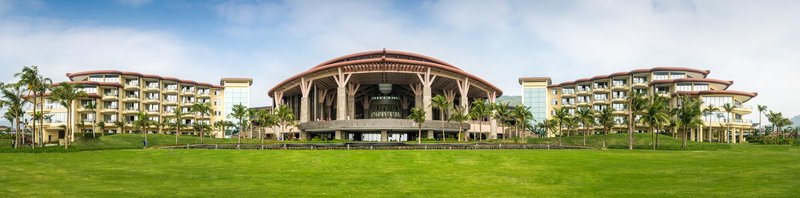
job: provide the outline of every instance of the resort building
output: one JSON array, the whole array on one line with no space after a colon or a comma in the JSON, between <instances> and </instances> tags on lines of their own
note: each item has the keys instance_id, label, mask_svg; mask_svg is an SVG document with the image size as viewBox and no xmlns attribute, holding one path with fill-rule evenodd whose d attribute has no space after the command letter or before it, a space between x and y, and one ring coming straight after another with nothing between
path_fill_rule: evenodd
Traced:
<instances>
[{"instance_id":1,"label":"resort building","mask_svg":"<svg viewBox=\"0 0 800 198\"><path fill-rule=\"evenodd\" d=\"M316 139L341 139L359 141L409 141L418 139L418 128L412 120L406 119L413 106L424 109L427 121L422 126L424 132L421 138L440 139L444 137L455 138L460 130L473 132L473 136L479 135L483 138L496 138L501 131L497 131L496 122L492 120L470 124L461 124L442 120L438 110L431 105L433 96L441 95L454 104L466 108L477 98L492 102L502 94L501 90L490 83L455 66L443 61L427 56L411 53L384 49L347 55L326 61L279 83L267 93L274 99L275 106L287 105L292 108L298 119L297 132L283 132L282 138Z\"/></svg>"},{"instance_id":2,"label":"resort building","mask_svg":"<svg viewBox=\"0 0 800 198\"><path fill-rule=\"evenodd\" d=\"M133 122L140 118L136 115L144 111L150 120L163 124L150 126L146 129L148 133L177 134L176 133L195 135L191 124L198 122L209 124L225 119L224 111L228 106L226 100L229 87L236 90L233 95L237 102L243 103L239 98L250 98L237 93L245 92L249 96L247 90L252 80L239 78L225 78L220 81L221 85L216 85L188 80L131 72L108 70L100 70L71 73L65 74L69 79L69 83L76 85L78 89L86 92L88 97L77 99L72 105L71 126L66 126L67 109L57 102L47 99L44 108L45 121L43 141L48 142L55 142L65 139L65 127L69 127L76 132L90 133L94 131L110 133L126 133L134 130ZM212 109L212 113L206 116L191 112L191 106L198 103L209 103ZM182 126L179 130L168 126L176 122L181 122ZM175 114L179 108L183 115L177 118ZM218 131L213 131L211 135L222 136ZM29 117L33 111L28 110Z\"/></svg>"},{"instance_id":3,"label":"resort building","mask_svg":"<svg viewBox=\"0 0 800 198\"><path fill-rule=\"evenodd\" d=\"M715 132L704 131L705 127L698 129L693 129L688 133L691 141L708 141L712 138L717 139L719 133L725 134L722 141L726 141L729 137L731 142L744 141L744 133L754 130L753 123L749 120L743 119L743 116L752 113L752 107L744 104L758 93L729 90L734 81L719 80L708 78L710 71L679 67L656 67L649 69L639 69L626 72L621 72L564 82L557 84L551 84L550 78L520 78L519 82L523 90L523 103L538 112L543 101L545 101L546 119L552 119L556 108L564 108L573 116L578 108L591 108L598 111L608 108L612 108L618 125L612 131L617 132L627 132L627 125L623 123L627 120L628 110L626 101L630 91L641 93L646 96L659 95L670 98L670 103L673 107L678 105L677 95L689 95L703 100L702 109L712 106L720 109L712 114L703 116L704 126L711 126ZM723 107L727 103L734 107L731 113L726 112ZM643 132L649 129L641 125L637 125L636 131ZM538 121L544 120L541 116L534 113ZM547 136L554 136L553 132L549 130ZM676 133L672 131L662 131L662 133ZM541 90L546 90L546 94L541 94ZM727 127L731 130L726 132Z\"/></svg>"}]
</instances>

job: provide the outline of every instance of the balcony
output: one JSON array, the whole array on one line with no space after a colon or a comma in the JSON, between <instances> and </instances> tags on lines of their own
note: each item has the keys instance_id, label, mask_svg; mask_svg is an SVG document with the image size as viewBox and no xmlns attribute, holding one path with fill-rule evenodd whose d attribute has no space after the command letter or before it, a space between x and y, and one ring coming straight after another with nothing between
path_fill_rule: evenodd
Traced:
<instances>
[{"instance_id":1,"label":"balcony","mask_svg":"<svg viewBox=\"0 0 800 198\"><path fill-rule=\"evenodd\" d=\"M591 95L591 89L578 89L577 91L577 95Z\"/></svg>"},{"instance_id":2,"label":"balcony","mask_svg":"<svg viewBox=\"0 0 800 198\"><path fill-rule=\"evenodd\" d=\"M128 83L130 84L125 84L124 89L129 90L139 89L139 84L137 83Z\"/></svg>"},{"instance_id":3,"label":"balcony","mask_svg":"<svg viewBox=\"0 0 800 198\"><path fill-rule=\"evenodd\" d=\"M134 114L139 112L139 108L133 108L127 107L129 108L125 108L124 111L125 114L129 114L133 113Z\"/></svg>"},{"instance_id":4,"label":"balcony","mask_svg":"<svg viewBox=\"0 0 800 198\"><path fill-rule=\"evenodd\" d=\"M607 104L609 101L607 99L603 98L601 99L594 99L594 103L598 103Z\"/></svg>"},{"instance_id":5,"label":"balcony","mask_svg":"<svg viewBox=\"0 0 800 198\"><path fill-rule=\"evenodd\" d=\"M196 102L194 101L184 101L180 104L183 106L190 106L194 104Z\"/></svg>"},{"instance_id":6,"label":"balcony","mask_svg":"<svg viewBox=\"0 0 800 198\"><path fill-rule=\"evenodd\" d=\"M597 86L599 87L594 87L596 88L592 91L595 92L605 93L609 91L607 86Z\"/></svg>"},{"instance_id":7,"label":"balcony","mask_svg":"<svg viewBox=\"0 0 800 198\"><path fill-rule=\"evenodd\" d=\"M103 100L117 100L118 98L118 93L104 93L102 99Z\"/></svg>"},{"instance_id":8,"label":"balcony","mask_svg":"<svg viewBox=\"0 0 800 198\"><path fill-rule=\"evenodd\" d=\"M632 87L648 87L648 85L649 81L648 83L646 80L634 80L632 85L634 86Z\"/></svg>"},{"instance_id":9,"label":"balcony","mask_svg":"<svg viewBox=\"0 0 800 198\"><path fill-rule=\"evenodd\" d=\"M734 112L740 114L748 114L752 113L752 106L746 105L735 105L733 111Z\"/></svg>"},{"instance_id":10,"label":"balcony","mask_svg":"<svg viewBox=\"0 0 800 198\"><path fill-rule=\"evenodd\" d=\"M184 90L181 92L181 95L186 96L193 96L195 95L194 91L188 90L190 91Z\"/></svg>"},{"instance_id":11,"label":"balcony","mask_svg":"<svg viewBox=\"0 0 800 198\"><path fill-rule=\"evenodd\" d=\"M198 93L197 96L199 98L210 98L210 94L208 93Z\"/></svg>"},{"instance_id":12,"label":"balcony","mask_svg":"<svg viewBox=\"0 0 800 198\"><path fill-rule=\"evenodd\" d=\"M177 104L177 100L166 100L162 102L164 103L162 104L169 105L175 105Z\"/></svg>"},{"instance_id":13,"label":"balcony","mask_svg":"<svg viewBox=\"0 0 800 198\"><path fill-rule=\"evenodd\" d=\"M156 97L156 98L147 97L144 102L147 103L157 103L159 102L159 98Z\"/></svg>"},{"instance_id":14,"label":"balcony","mask_svg":"<svg viewBox=\"0 0 800 198\"><path fill-rule=\"evenodd\" d=\"M173 88L168 88L164 90L164 93L178 93L177 89Z\"/></svg>"}]
</instances>

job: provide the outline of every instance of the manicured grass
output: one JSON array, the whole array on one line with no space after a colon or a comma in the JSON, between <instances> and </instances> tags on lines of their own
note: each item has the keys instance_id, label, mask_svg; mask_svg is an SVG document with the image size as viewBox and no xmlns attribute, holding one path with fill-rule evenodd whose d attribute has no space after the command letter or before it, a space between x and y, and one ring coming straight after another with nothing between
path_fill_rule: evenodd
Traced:
<instances>
[{"instance_id":1,"label":"manicured grass","mask_svg":"<svg viewBox=\"0 0 800 198\"><path fill-rule=\"evenodd\" d=\"M0 195L14 197L176 197L304 197L319 196L342 197L636 197L797 197L800 192L800 147L735 145L730 149L711 151L589 150L440 150L310 151L258 150L113 150L61 153L0 153Z\"/></svg>"},{"instance_id":2,"label":"manicured grass","mask_svg":"<svg viewBox=\"0 0 800 198\"><path fill-rule=\"evenodd\" d=\"M628 138L627 134L609 134L606 138L606 147L612 149L628 149ZM708 150L729 149L731 144L722 143L696 142L688 141L687 146L688 150ZM663 150L680 150L681 148L682 140L668 135L659 135L659 145L658 149ZM652 149L653 142L651 134L641 133L636 133L634 136L634 144L636 149ZM583 136L576 136L562 137L561 140L563 145L570 145L583 146ZM598 148L602 148L602 135L591 135L587 137L587 146ZM549 144L558 145L559 143L558 138L532 138L527 141L533 144Z\"/></svg>"}]
</instances>

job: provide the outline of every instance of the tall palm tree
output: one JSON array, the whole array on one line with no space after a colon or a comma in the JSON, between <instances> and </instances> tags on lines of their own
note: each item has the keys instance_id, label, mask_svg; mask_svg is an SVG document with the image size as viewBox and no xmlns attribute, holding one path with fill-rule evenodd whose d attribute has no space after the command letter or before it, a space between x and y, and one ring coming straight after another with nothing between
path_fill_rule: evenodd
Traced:
<instances>
[{"instance_id":1,"label":"tall palm tree","mask_svg":"<svg viewBox=\"0 0 800 198\"><path fill-rule=\"evenodd\" d=\"M577 131L578 124L580 123L580 119L576 116L570 116L569 118L565 120L564 124L567 129L567 132L570 133L574 130Z\"/></svg>"},{"instance_id":2,"label":"tall palm tree","mask_svg":"<svg viewBox=\"0 0 800 198\"><path fill-rule=\"evenodd\" d=\"M96 108L96 105L94 101L92 101L83 106L83 108L92 112L94 112ZM93 138L96 137L95 129L94 127L96 126L99 119L97 118L95 118L92 123L92 136Z\"/></svg>"},{"instance_id":3,"label":"tall palm tree","mask_svg":"<svg viewBox=\"0 0 800 198\"><path fill-rule=\"evenodd\" d=\"M558 127L558 137L559 145L563 145L562 144L561 136L563 136L562 128L567 120L570 119L570 115L567 109L557 107L552 110L556 113L553 115L553 119Z\"/></svg>"},{"instance_id":4,"label":"tall palm tree","mask_svg":"<svg viewBox=\"0 0 800 198\"><path fill-rule=\"evenodd\" d=\"M276 115L280 130L277 132L276 137L281 136L283 131L288 130L288 127L293 126L293 125L295 121L295 117L293 111L293 109L286 105L280 105L275 111L275 115ZM279 139L283 140L282 136L281 138Z\"/></svg>"},{"instance_id":5,"label":"tall palm tree","mask_svg":"<svg viewBox=\"0 0 800 198\"><path fill-rule=\"evenodd\" d=\"M462 141L462 128L461 126L465 121L470 119L470 115L465 111L468 111L461 106L457 106L453 108L453 113L449 118L447 122L454 121L452 122L457 122L459 125L458 130L459 128L458 135L458 141Z\"/></svg>"},{"instance_id":6,"label":"tall palm tree","mask_svg":"<svg viewBox=\"0 0 800 198\"><path fill-rule=\"evenodd\" d=\"M147 131L148 127L152 122L148 117L146 112L144 110L140 110L136 115L137 119L133 122L133 127L137 130L144 134L144 137L145 145L148 140L147 136L148 132ZM177 145L177 140L176 143Z\"/></svg>"},{"instance_id":7,"label":"tall palm tree","mask_svg":"<svg viewBox=\"0 0 800 198\"><path fill-rule=\"evenodd\" d=\"M191 107L191 112L195 113L200 114L201 118L205 118L205 117L210 115L212 111L212 108L210 103L206 102L204 103L194 103ZM197 129L201 129L199 133L201 144L205 143L204 142L205 131L203 129L207 128L202 126Z\"/></svg>"},{"instance_id":8,"label":"tall palm tree","mask_svg":"<svg viewBox=\"0 0 800 198\"><path fill-rule=\"evenodd\" d=\"M82 90L78 90L74 85L67 83L61 83L53 89L51 97L53 100L58 101L63 106L67 109L67 115L66 126L68 126L66 129L65 146L66 150L73 139L74 133L69 126L73 126L71 124L71 112L74 110L72 105L75 100L82 97L86 97L86 93Z\"/></svg>"},{"instance_id":9,"label":"tall palm tree","mask_svg":"<svg viewBox=\"0 0 800 198\"><path fill-rule=\"evenodd\" d=\"M703 109L702 113L704 117L708 117L713 116L718 110L719 112L719 108L715 107L713 104L709 104L705 109ZM708 125L709 129L708 133L709 135L709 142L713 142L712 141L711 137L713 137L713 125L710 124L710 121Z\"/></svg>"},{"instance_id":10,"label":"tall palm tree","mask_svg":"<svg viewBox=\"0 0 800 198\"><path fill-rule=\"evenodd\" d=\"M536 124L537 127L545 130L545 135L543 136L547 137L548 131L552 131L555 132L557 128L556 124L554 120L555 119L545 119L540 122Z\"/></svg>"},{"instance_id":11,"label":"tall palm tree","mask_svg":"<svg viewBox=\"0 0 800 198\"><path fill-rule=\"evenodd\" d=\"M508 103L504 102L500 102L492 104L492 109L494 113L494 119L499 120L498 124L499 124L503 133L503 139L505 140L508 135L509 137L509 135L506 131L506 121L510 118L511 114L511 111Z\"/></svg>"},{"instance_id":12,"label":"tall palm tree","mask_svg":"<svg viewBox=\"0 0 800 198\"><path fill-rule=\"evenodd\" d=\"M616 123L614 119L613 111L611 108L607 108L603 110L598 112L597 111L595 116L597 119L597 124L598 124L603 127L604 131L603 135L603 139L602 148L606 148L606 137L608 133L608 131L616 125Z\"/></svg>"},{"instance_id":13,"label":"tall palm tree","mask_svg":"<svg viewBox=\"0 0 800 198\"><path fill-rule=\"evenodd\" d=\"M773 126L773 130L780 134L782 138L784 138L784 134L780 131L783 126L790 125L790 121L786 118L783 117L782 113L778 112L774 112L770 110L768 114L765 115Z\"/></svg>"},{"instance_id":14,"label":"tall palm tree","mask_svg":"<svg viewBox=\"0 0 800 198\"><path fill-rule=\"evenodd\" d=\"M724 110L726 113L726 118L727 116L726 123L727 129L725 133L726 136L728 140L727 143L732 143L735 137L735 135L734 133L732 137L731 135L730 126L732 125L731 123L733 118L732 114L734 107L735 106L729 103L727 103L722 106Z\"/></svg>"},{"instance_id":15,"label":"tall palm tree","mask_svg":"<svg viewBox=\"0 0 800 198\"><path fill-rule=\"evenodd\" d=\"M768 108L766 105L757 105L757 109L759 112L759 127L762 128L758 130L761 131L765 130L764 126L762 122L763 112L766 112ZM756 136L760 135L758 134L760 133L756 133Z\"/></svg>"},{"instance_id":16,"label":"tall palm tree","mask_svg":"<svg viewBox=\"0 0 800 198\"><path fill-rule=\"evenodd\" d=\"M634 142L633 132L636 126L637 121L636 120L635 115L638 115L644 108L645 104L644 95L631 89L629 93L629 97L627 98L628 114L628 144L629 150L633 150L633 146Z\"/></svg>"},{"instance_id":17,"label":"tall palm tree","mask_svg":"<svg viewBox=\"0 0 800 198\"><path fill-rule=\"evenodd\" d=\"M441 123L442 141L446 141L446 137L444 129L444 123L446 119L446 115L448 111L452 108L452 103L448 101L445 97L441 95L437 95L431 99L431 105L430 103L431 108L436 108L439 110Z\"/></svg>"},{"instance_id":18,"label":"tall palm tree","mask_svg":"<svg viewBox=\"0 0 800 198\"><path fill-rule=\"evenodd\" d=\"M653 150L656 150L657 148L656 140L658 127L668 124L670 119L669 115L666 112L667 99L659 95L655 95L648 99L646 104L645 109L640 118L639 122L651 128L652 139L653 143Z\"/></svg>"},{"instance_id":19,"label":"tall palm tree","mask_svg":"<svg viewBox=\"0 0 800 198\"><path fill-rule=\"evenodd\" d=\"M483 125L485 118L491 114L490 108L488 104L482 99L477 99L472 102L472 106L470 109L473 118L478 119L479 123L479 132L477 135L479 141L482 141L482 137L483 131L482 132Z\"/></svg>"},{"instance_id":20,"label":"tall palm tree","mask_svg":"<svg viewBox=\"0 0 800 198\"><path fill-rule=\"evenodd\" d=\"M581 108L576 112L576 116L578 120L583 126L584 130L583 139L583 146L586 146L587 137L590 129L595 125L595 113L592 109L588 108Z\"/></svg>"},{"instance_id":21,"label":"tall palm tree","mask_svg":"<svg viewBox=\"0 0 800 198\"><path fill-rule=\"evenodd\" d=\"M702 126L702 112L700 109L702 102L696 98L690 97L686 95L682 95L679 99L680 101L680 105L678 108L677 118L678 126L683 128L682 146L683 150L687 148L688 132L689 129L696 128Z\"/></svg>"},{"instance_id":22,"label":"tall palm tree","mask_svg":"<svg viewBox=\"0 0 800 198\"><path fill-rule=\"evenodd\" d=\"M415 108L412 108L408 117L406 118L413 120L416 124L418 127L418 135L417 139L419 144L421 144L422 135L421 131L422 125L425 121L426 119L425 110L422 110L424 109L417 107L413 107Z\"/></svg>"},{"instance_id":23,"label":"tall palm tree","mask_svg":"<svg viewBox=\"0 0 800 198\"><path fill-rule=\"evenodd\" d=\"M113 125L119 129L120 130L116 133L123 133L125 125L126 125L125 122L124 122L120 120L116 120L113 124L115 124Z\"/></svg>"},{"instance_id":24,"label":"tall palm tree","mask_svg":"<svg viewBox=\"0 0 800 198\"><path fill-rule=\"evenodd\" d=\"M513 108L511 113L512 117L515 121L515 126L516 136L519 137L525 138L525 134L521 132L520 133L520 129L524 131L529 119L533 117L532 113L530 113L530 107L527 107L523 105L518 105ZM522 124L522 126L518 125Z\"/></svg>"},{"instance_id":25,"label":"tall palm tree","mask_svg":"<svg viewBox=\"0 0 800 198\"><path fill-rule=\"evenodd\" d=\"M183 112L182 108L175 108L174 113L175 120L174 124L173 122L176 133L175 136L175 144L178 145L178 136L180 136L183 123L182 122L181 118L183 118L186 113L184 112Z\"/></svg>"},{"instance_id":26,"label":"tall palm tree","mask_svg":"<svg viewBox=\"0 0 800 198\"><path fill-rule=\"evenodd\" d=\"M48 86L44 84L53 83L49 78L44 78L40 75L38 67L34 65L30 66L24 66L21 72L14 74L14 77L18 77L19 81L18 83L26 87L26 90L29 97L25 99L30 101L33 105L32 112L35 116L37 113L37 107L44 102L44 94L47 90ZM37 137L39 133L39 128L43 128L43 127L37 127L37 120L32 120L33 128L33 137ZM39 124L39 126L43 123L43 119Z\"/></svg>"},{"instance_id":27,"label":"tall palm tree","mask_svg":"<svg viewBox=\"0 0 800 198\"><path fill-rule=\"evenodd\" d=\"M240 104L237 104L232 107L232 111L228 116L228 117L236 119L238 121L239 129L238 127L237 139L238 137L237 143L240 144L241 142L241 138L244 128L246 124L245 123L247 120L249 112L245 106Z\"/></svg>"}]
</instances>

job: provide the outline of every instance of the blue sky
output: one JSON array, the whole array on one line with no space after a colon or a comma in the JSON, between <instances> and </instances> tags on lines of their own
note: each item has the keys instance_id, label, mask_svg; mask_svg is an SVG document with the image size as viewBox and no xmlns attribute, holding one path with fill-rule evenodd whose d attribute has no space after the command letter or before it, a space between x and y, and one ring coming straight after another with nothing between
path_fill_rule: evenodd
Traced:
<instances>
[{"instance_id":1,"label":"blue sky","mask_svg":"<svg viewBox=\"0 0 800 198\"><path fill-rule=\"evenodd\" d=\"M683 66L712 70L710 77L735 81L732 90L757 91L760 95L749 104L763 104L789 115L800 114L800 106L792 104L800 99L799 88L792 88L800 71L800 14L800 3L792 1L682 0L660 1L613 1L609 0L565 1L483 1L461 0L421 1L196 1L171 0L64 1L0 0L0 81L12 81L12 74L24 65L38 64L54 80L66 80L65 73L93 69L115 69L157 74L218 84L220 77L250 77L255 79L251 104L268 105L266 91L280 81L328 59L347 54L385 48L419 53L439 58L486 79L505 90L507 95L521 94L516 79L523 76L550 76L556 83L585 77L654 66Z\"/></svg>"}]
</instances>

